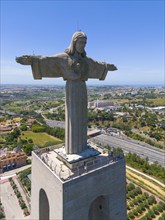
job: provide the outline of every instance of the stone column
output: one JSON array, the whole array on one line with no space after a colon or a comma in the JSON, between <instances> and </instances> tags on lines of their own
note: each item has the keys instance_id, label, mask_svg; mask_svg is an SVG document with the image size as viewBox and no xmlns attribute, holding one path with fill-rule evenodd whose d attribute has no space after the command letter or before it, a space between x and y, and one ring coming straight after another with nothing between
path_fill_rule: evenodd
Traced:
<instances>
[{"instance_id":1,"label":"stone column","mask_svg":"<svg viewBox=\"0 0 165 220\"><path fill-rule=\"evenodd\" d=\"M74 154L79 153L87 148L87 92L86 85L85 81L79 80L68 80L66 83L66 93L65 114L65 121L66 125L65 130L65 150L67 154Z\"/></svg>"}]
</instances>

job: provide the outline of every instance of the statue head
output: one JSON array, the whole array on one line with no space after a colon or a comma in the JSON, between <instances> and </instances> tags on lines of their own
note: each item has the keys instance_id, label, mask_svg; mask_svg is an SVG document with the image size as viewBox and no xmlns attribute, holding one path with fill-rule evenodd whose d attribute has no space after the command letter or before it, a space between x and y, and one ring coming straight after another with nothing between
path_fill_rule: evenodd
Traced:
<instances>
[{"instance_id":1,"label":"statue head","mask_svg":"<svg viewBox=\"0 0 165 220\"><path fill-rule=\"evenodd\" d=\"M71 42L69 46L65 51L66 53L70 55L74 55L76 51L77 52L80 54L81 54L82 57L85 57L86 55L85 49L84 49L86 44L87 38L86 34L83 32L75 32L72 37L72 38Z\"/></svg>"}]
</instances>

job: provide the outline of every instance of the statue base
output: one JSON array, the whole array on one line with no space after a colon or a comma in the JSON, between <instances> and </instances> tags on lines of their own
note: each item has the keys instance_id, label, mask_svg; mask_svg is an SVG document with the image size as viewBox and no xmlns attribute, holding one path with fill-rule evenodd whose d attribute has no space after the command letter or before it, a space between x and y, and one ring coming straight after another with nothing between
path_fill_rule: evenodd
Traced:
<instances>
[{"instance_id":1,"label":"statue base","mask_svg":"<svg viewBox=\"0 0 165 220\"><path fill-rule=\"evenodd\" d=\"M56 155L57 153L57 158L61 161L69 168L72 170L78 166L85 166L87 165L89 161L91 161L95 160L97 155L101 154L101 152L93 147L89 145L88 145L86 150L84 150L77 154L66 154L65 148L64 146L61 148L55 149Z\"/></svg>"},{"instance_id":2,"label":"statue base","mask_svg":"<svg viewBox=\"0 0 165 220\"><path fill-rule=\"evenodd\" d=\"M96 146L97 149L91 147L85 151L78 155L62 155L63 149L65 148L51 150L46 152L37 154L33 151L32 168L32 185L31 208L31 219L48 219L75 220L79 219L88 220L100 220L105 219L122 220L126 220L126 184L125 163L124 159L117 160L109 156L107 151Z\"/></svg>"}]
</instances>

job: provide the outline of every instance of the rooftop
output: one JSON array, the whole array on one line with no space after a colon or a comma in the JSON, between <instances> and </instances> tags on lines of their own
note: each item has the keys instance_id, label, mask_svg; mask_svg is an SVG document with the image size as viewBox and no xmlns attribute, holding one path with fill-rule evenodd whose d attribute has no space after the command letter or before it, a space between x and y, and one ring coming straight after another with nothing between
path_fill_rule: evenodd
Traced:
<instances>
[{"instance_id":1,"label":"rooftop","mask_svg":"<svg viewBox=\"0 0 165 220\"><path fill-rule=\"evenodd\" d=\"M89 147L84 151L79 154L73 154L67 155L65 152L64 146L58 148L54 146L54 150L53 148L49 149L49 148L34 151L33 154L34 154L41 159L44 164L51 169L51 171L63 181L66 181L77 177L81 175L85 175L90 172L94 172L95 170L100 169L104 166L108 166L112 164L116 163L123 158L115 156L112 152L110 152L106 149L97 146L92 143L91 142Z\"/></svg>"}]
</instances>

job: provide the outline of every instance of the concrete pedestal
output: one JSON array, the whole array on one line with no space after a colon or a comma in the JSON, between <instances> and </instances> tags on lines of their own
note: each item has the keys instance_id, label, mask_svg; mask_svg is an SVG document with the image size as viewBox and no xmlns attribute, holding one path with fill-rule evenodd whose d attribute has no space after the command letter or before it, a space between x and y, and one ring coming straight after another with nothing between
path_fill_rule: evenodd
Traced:
<instances>
[{"instance_id":1,"label":"concrete pedestal","mask_svg":"<svg viewBox=\"0 0 165 220\"><path fill-rule=\"evenodd\" d=\"M60 177L35 154L33 152L32 177L32 186L31 209L31 220L37 219L42 220L73 220L126 220L126 190L125 161L122 159L118 161L113 162L87 172L78 176L73 177L67 179L63 181Z\"/></svg>"}]
</instances>

